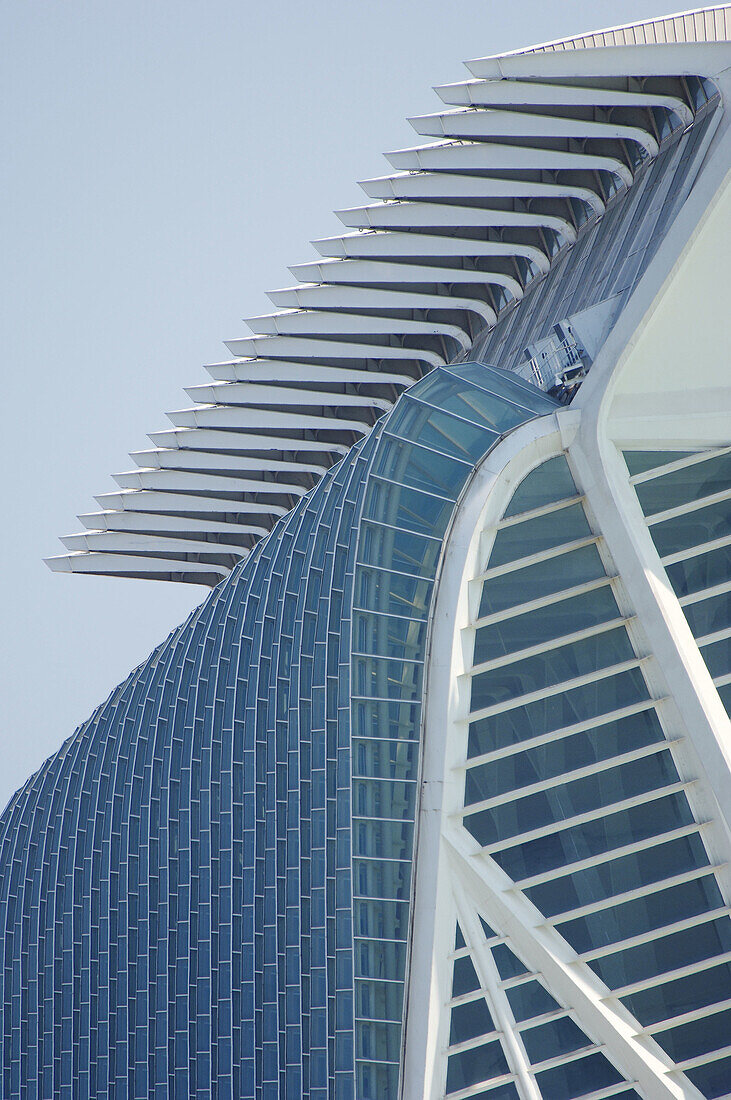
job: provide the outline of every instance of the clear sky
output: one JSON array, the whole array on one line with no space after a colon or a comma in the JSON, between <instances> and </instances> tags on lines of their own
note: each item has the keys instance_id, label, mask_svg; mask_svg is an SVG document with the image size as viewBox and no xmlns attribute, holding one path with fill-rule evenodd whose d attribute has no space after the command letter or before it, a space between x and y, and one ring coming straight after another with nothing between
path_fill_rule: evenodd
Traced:
<instances>
[{"instance_id":1,"label":"clear sky","mask_svg":"<svg viewBox=\"0 0 731 1100\"><path fill-rule=\"evenodd\" d=\"M56 537L82 529L75 514L97 509L93 496L117 488L110 475L133 467L126 453L146 446L146 433L166 427L165 412L190 404L182 388L208 380L201 365L229 357L222 340L247 334L241 318L272 309L264 291L293 283L287 265L315 258L308 241L342 228L330 211L363 201L354 182L389 170L379 152L419 142L404 117L439 108L432 85L466 78L461 60L677 10L670 0L377 0L359 4L333 0L280 0L266 5L245 0L6 0L0 5L2 174L0 326L4 365L2 432L2 683L0 687L0 806L208 591L197 586L52 574L41 559L63 550Z\"/></svg>"}]
</instances>

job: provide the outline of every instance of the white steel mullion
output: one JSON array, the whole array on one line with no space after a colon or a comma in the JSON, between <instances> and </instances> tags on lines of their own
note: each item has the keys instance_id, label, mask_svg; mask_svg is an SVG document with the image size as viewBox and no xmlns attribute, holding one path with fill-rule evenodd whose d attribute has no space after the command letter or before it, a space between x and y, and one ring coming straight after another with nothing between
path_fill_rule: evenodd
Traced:
<instances>
[{"instance_id":1,"label":"white steel mullion","mask_svg":"<svg viewBox=\"0 0 731 1100\"><path fill-rule=\"evenodd\" d=\"M660 892L665 889L711 875L722 869L724 865L706 865L701 868L695 868L689 871L683 872L669 878L646 884L628 891L584 905L547 919L546 924L554 926L595 913Z\"/></svg>"},{"instance_id":2,"label":"white steel mullion","mask_svg":"<svg viewBox=\"0 0 731 1100\"><path fill-rule=\"evenodd\" d=\"M696 637L696 643L701 650L705 647L714 643L714 642L723 640L727 638L731 635L731 624L720 630L713 632L709 634Z\"/></svg>"},{"instance_id":3,"label":"white steel mullion","mask_svg":"<svg viewBox=\"0 0 731 1100\"><path fill-rule=\"evenodd\" d=\"M698 1067L731 1055L731 1045L727 1045L712 1051L707 1052L694 1058L683 1061L677 1063L679 1069L684 1072L689 1069L697 1068Z\"/></svg>"},{"instance_id":4,"label":"white steel mullion","mask_svg":"<svg viewBox=\"0 0 731 1100\"><path fill-rule=\"evenodd\" d=\"M650 1048L640 1043L635 1030L636 1024L609 1002L613 996L601 980L582 964L573 950L555 931L535 924L534 909L526 899L514 897L499 886L505 876L470 843L471 837L444 824L442 836L448 848L451 873L459 879L475 910L480 909L498 930L507 926L511 928L510 947L522 955L524 963L534 974L525 975L524 980L538 976L552 995L583 1021L586 1034L595 1044L606 1046L611 1060L627 1081L637 1079L642 1089L655 1100L667 1100L697 1093L684 1094L666 1075L671 1061L658 1047Z\"/></svg>"}]
</instances>

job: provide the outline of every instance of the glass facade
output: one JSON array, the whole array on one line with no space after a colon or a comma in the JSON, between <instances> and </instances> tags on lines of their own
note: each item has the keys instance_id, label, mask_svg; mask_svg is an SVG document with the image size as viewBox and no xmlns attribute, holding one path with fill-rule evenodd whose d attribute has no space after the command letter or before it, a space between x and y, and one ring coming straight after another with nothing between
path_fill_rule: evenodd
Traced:
<instances>
[{"instance_id":1,"label":"glass facade","mask_svg":"<svg viewBox=\"0 0 731 1100\"><path fill-rule=\"evenodd\" d=\"M694 815L674 757L682 739L668 737L630 627L621 585L600 534L594 532L564 457L557 456L533 469L517 488L497 525L486 533L490 543L474 631L470 710L462 821L468 831L583 962L705 1096L720 1096L730 1090L728 1008L731 997L731 921L713 860L703 840L703 822ZM657 546L667 551L664 560L710 670L722 690L730 676L723 646L728 632L728 543L729 451L708 456L661 454L659 470L644 455L628 454L628 464ZM525 1055L542 1097L609 1096L622 1077L604 1056L583 1050L589 1041L538 984L504 941L491 949L497 973L492 997L507 997ZM457 1030L468 990L456 991L457 963L467 954L465 946L455 952L455 987L451 1004ZM474 1069L483 1084L503 1082L504 1069ZM469 988L469 998L489 997L489 975ZM699 564L722 544L725 564ZM538 1056L553 1059L546 1073L533 1065ZM623 1085L616 1095L638 1095ZM532 1026L545 1012L548 1025ZM483 1065L474 1047L474 1066Z\"/></svg>"},{"instance_id":2,"label":"glass facade","mask_svg":"<svg viewBox=\"0 0 731 1100\"><path fill-rule=\"evenodd\" d=\"M1 1079L3 1096L187 1096L384 1100L397 1095L408 940L426 631L441 546L459 494L476 463L511 429L556 407L553 401L528 384L478 363L435 370L403 396L392 411L280 524L17 794L3 815L0 836Z\"/></svg>"}]
</instances>

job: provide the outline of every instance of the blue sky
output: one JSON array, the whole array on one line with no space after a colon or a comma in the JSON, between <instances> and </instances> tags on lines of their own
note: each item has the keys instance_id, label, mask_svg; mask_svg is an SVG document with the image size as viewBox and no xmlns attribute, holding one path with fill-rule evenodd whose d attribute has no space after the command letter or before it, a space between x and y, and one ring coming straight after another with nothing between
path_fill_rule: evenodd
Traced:
<instances>
[{"instance_id":1,"label":"blue sky","mask_svg":"<svg viewBox=\"0 0 731 1100\"><path fill-rule=\"evenodd\" d=\"M0 724L0 805L207 593L205 588L52 574L41 558L63 551L56 537L82 529L75 514L95 510L94 495L114 490L111 474L132 467L128 452L146 447L146 433L168 426L164 413L189 403L182 387L207 381L201 365L228 357L221 340L247 334L240 318L271 310L264 292L293 282L286 266L315 257L308 240L336 232L340 224L330 212L362 200L355 181L386 171L380 152L418 141L404 118L437 108L432 85L464 78L461 60L675 10L667 1L483 0L372 0L367 5L321 0L253 5L243 0L7 0L0 8L4 60L0 81L3 264L0 320L4 351L2 602L4 614Z\"/></svg>"}]
</instances>

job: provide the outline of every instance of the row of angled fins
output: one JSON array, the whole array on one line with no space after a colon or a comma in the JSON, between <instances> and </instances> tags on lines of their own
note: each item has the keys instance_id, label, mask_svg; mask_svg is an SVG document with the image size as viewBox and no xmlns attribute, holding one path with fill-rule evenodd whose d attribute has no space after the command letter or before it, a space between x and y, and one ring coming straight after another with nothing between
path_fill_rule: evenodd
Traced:
<instances>
[{"instance_id":1,"label":"row of angled fins","mask_svg":"<svg viewBox=\"0 0 731 1100\"><path fill-rule=\"evenodd\" d=\"M226 343L234 359L207 368L214 381L188 390L193 406L170 415L174 428L151 436L153 448L131 455L139 469L116 476L120 491L97 497L101 511L80 517L88 532L62 539L69 553L48 562L60 570L216 584L375 422L415 380L434 367L465 355L478 335L494 325L606 209L624 195L643 166L689 125L710 92L699 77L668 77L667 46L640 50L643 71L632 77L603 76L597 50L518 55L469 63L473 79L436 89L447 109L410 120L428 143L387 155L394 173L362 183L370 202L339 213L347 232L315 243L322 259L291 268L300 283L269 295L278 311L248 321L254 335Z\"/></svg>"}]
</instances>

